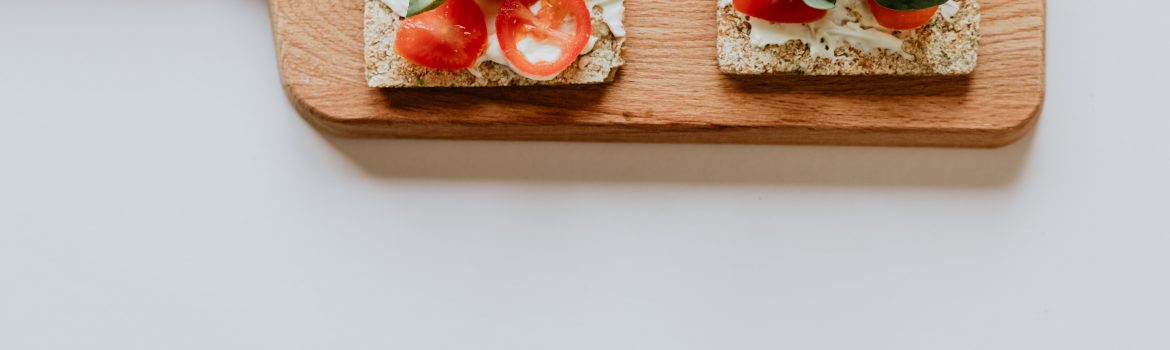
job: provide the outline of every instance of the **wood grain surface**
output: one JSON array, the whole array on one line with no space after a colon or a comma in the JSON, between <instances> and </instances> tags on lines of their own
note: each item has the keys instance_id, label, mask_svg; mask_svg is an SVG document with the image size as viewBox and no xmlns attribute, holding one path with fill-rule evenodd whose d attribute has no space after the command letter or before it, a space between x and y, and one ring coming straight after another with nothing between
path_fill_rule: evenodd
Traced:
<instances>
[{"instance_id":1,"label":"wood grain surface","mask_svg":"<svg viewBox=\"0 0 1170 350\"><path fill-rule=\"evenodd\" d=\"M884 77L736 77L720 74L716 61L716 0L626 0L628 38L625 55L628 62L613 84L591 86L386 90L367 88L363 73L362 1L270 0L270 9L282 82L291 101L307 120L322 130L345 136L427 138L708 143L764 143L964 147L995 147L1015 142L1032 128L1042 105L1044 90L1045 0L983 0L983 36L978 69L969 77L896 78Z\"/></svg>"}]
</instances>

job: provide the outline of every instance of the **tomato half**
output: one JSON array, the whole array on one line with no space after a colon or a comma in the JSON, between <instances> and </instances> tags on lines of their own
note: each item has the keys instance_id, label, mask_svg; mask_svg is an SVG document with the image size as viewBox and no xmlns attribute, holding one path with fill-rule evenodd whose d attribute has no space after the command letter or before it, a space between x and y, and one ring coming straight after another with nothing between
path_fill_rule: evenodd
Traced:
<instances>
[{"instance_id":1,"label":"tomato half","mask_svg":"<svg viewBox=\"0 0 1170 350\"><path fill-rule=\"evenodd\" d=\"M793 24L814 22L826 16L828 11L824 10L820 10L809 6L802 0L734 0L733 5L735 9L749 16L776 23L791 23Z\"/></svg>"},{"instance_id":2,"label":"tomato half","mask_svg":"<svg viewBox=\"0 0 1170 350\"><path fill-rule=\"evenodd\" d=\"M874 0L868 0L871 11L879 24L887 28L897 30L908 30L917 28L929 23L938 10L938 6L920 10L904 11L890 9L880 5Z\"/></svg>"},{"instance_id":3,"label":"tomato half","mask_svg":"<svg viewBox=\"0 0 1170 350\"><path fill-rule=\"evenodd\" d=\"M445 70L456 70L470 68L487 47L488 32L483 12L474 0L449 0L435 9L405 19L398 29L394 48L399 55L416 64L434 69Z\"/></svg>"},{"instance_id":4,"label":"tomato half","mask_svg":"<svg viewBox=\"0 0 1170 350\"><path fill-rule=\"evenodd\" d=\"M590 11L583 0L504 0L496 17L496 34L500 44L501 51L515 70L526 77L540 80L553 78L574 62L588 43L592 30Z\"/></svg>"}]
</instances>

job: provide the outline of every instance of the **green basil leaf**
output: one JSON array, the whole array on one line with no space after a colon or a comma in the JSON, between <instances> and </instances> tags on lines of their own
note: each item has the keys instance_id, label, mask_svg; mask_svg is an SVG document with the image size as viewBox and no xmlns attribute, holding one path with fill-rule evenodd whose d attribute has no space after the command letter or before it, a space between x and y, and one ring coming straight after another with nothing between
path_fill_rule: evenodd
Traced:
<instances>
[{"instance_id":1,"label":"green basil leaf","mask_svg":"<svg viewBox=\"0 0 1170 350\"><path fill-rule=\"evenodd\" d=\"M445 2L445 0L409 0L409 4L407 12L406 17L411 17L424 12L432 10Z\"/></svg>"},{"instance_id":2,"label":"green basil leaf","mask_svg":"<svg viewBox=\"0 0 1170 350\"><path fill-rule=\"evenodd\" d=\"M895 10L904 11L921 10L941 5L949 1L947 0L874 0L879 4L884 7Z\"/></svg>"},{"instance_id":3,"label":"green basil leaf","mask_svg":"<svg viewBox=\"0 0 1170 350\"><path fill-rule=\"evenodd\" d=\"M836 5L836 0L804 0L805 4L811 7L822 10L828 10L833 9Z\"/></svg>"}]
</instances>

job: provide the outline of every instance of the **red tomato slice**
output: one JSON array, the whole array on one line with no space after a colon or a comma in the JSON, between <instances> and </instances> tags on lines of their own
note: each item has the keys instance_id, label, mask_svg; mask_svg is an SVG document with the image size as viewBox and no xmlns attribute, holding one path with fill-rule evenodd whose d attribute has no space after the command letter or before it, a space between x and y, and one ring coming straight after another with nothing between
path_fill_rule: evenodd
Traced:
<instances>
[{"instance_id":1,"label":"red tomato slice","mask_svg":"<svg viewBox=\"0 0 1170 350\"><path fill-rule=\"evenodd\" d=\"M776 23L790 23L794 24L814 22L824 17L828 11L816 9L809 6L802 0L734 0L733 5L735 9L749 16Z\"/></svg>"},{"instance_id":2,"label":"red tomato slice","mask_svg":"<svg viewBox=\"0 0 1170 350\"><path fill-rule=\"evenodd\" d=\"M456 70L470 68L487 47L487 30L483 12L474 0L449 0L435 9L404 19L398 30L394 49L399 55L416 64L434 69L445 70Z\"/></svg>"},{"instance_id":3,"label":"red tomato slice","mask_svg":"<svg viewBox=\"0 0 1170 350\"><path fill-rule=\"evenodd\" d=\"M868 0L871 11L880 25L887 28L897 30L908 30L917 28L929 23L937 11L938 6L926 9L909 11L903 11L890 9L880 5L873 0Z\"/></svg>"},{"instance_id":4,"label":"red tomato slice","mask_svg":"<svg viewBox=\"0 0 1170 350\"><path fill-rule=\"evenodd\" d=\"M496 33L502 51L514 69L523 75L535 79L548 79L554 77L575 62L588 43L592 30L591 16L584 0L504 0L496 19ZM542 46L542 54L527 55L519 48L523 44ZM535 13L530 9L539 1L539 9Z\"/></svg>"}]
</instances>

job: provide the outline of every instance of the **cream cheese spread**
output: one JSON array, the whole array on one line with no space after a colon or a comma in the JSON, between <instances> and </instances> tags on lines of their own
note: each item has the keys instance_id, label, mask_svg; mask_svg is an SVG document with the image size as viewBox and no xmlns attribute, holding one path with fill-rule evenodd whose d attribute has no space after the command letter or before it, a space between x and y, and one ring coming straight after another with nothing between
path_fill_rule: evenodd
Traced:
<instances>
[{"instance_id":1,"label":"cream cheese spread","mask_svg":"<svg viewBox=\"0 0 1170 350\"><path fill-rule=\"evenodd\" d=\"M836 7L828 11L825 17L815 22L800 24L773 23L753 17L749 19L751 43L756 46L779 45L795 40L805 43L809 48L812 56L837 60L836 49L844 47L853 47L867 54L876 50L884 50L895 53L907 58L913 58L902 49L903 39L899 35L912 35L912 33L900 33L885 28L879 25L864 0L838 0ZM953 0L940 6L940 11L946 19L950 19L958 12L959 5ZM732 0L720 0L720 6L732 6Z\"/></svg>"},{"instance_id":2,"label":"cream cheese spread","mask_svg":"<svg viewBox=\"0 0 1170 350\"><path fill-rule=\"evenodd\" d=\"M477 1L482 6L486 3L494 4L497 8L483 8L488 34L488 45L485 51L468 71L479 78L483 74L476 69L481 63L489 61L508 67L518 74L534 80L550 80L556 77L538 77L530 76L513 68L503 53L496 35L496 17L500 0L490 1ZM602 22L606 24L613 35L618 38L623 38L627 35L622 22L625 10L623 0L585 0L586 5L592 10L599 8ZM561 53L561 48L555 45L540 42L526 37L517 43L517 48L528 60L534 62L555 60ZM399 16L404 17L407 12L409 0L381 0ZM592 34L588 43L580 55L584 55L592 51L598 38ZM531 8L534 13L539 11L541 2L536 2Z\"/></svg>"}]
</instances>

